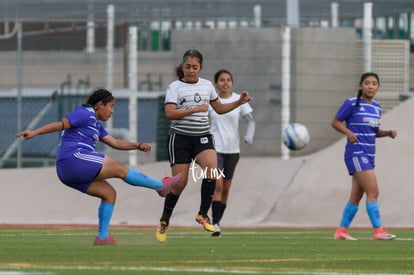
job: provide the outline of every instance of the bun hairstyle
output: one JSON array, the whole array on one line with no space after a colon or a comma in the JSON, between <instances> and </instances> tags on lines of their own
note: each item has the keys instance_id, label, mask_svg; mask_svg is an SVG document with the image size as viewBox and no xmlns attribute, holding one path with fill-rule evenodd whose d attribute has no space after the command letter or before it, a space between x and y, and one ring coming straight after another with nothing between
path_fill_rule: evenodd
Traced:
<instances>
[{"instance_id":1,"label":"bun hairstyle","mask_svg":"<svg viewBox=\"0 0 414 275\"><path fill-rule=\"evenodd\" d=\"M203 61L203 57L201 53L200 52L196 50L190 49L185 52L182 58L182 62L177 66L175 70L177 75L178 79L182 79L184 77L183 68L183 63L190 57L194 57L198 58L201 66L202 68Z\"/></svg>"},{"instance_id":2,"label":"bun hairstyle","mask_svg":"<svg viewBox=\"0 0 414 275\"><path fill-rule=\"evenodd\" d=\"M109 102L114 99L114 97L111 92L108 91L108 90L101 88L99 88L95 90L90 94L86 103L86 105L93 106L97 103L101 101L105 105Z\"/></svg>"},{"instance_id":3,"label":"bun hairstyle","mask_svg":"<svg viewBox=\"0 0 414 275\"><path fill-rule=\"evenodd\" d=\"M368 72L363 74L362 73L360 80L359 85L363 85L362 84L366 78L371 77L369 76L375 77L378 83L379 86L380 84L379 75L373 72ZM360 106L360 100L362 96L362 89L359 89L357 95L356 106Z\"/></svg>"}]
</instances>

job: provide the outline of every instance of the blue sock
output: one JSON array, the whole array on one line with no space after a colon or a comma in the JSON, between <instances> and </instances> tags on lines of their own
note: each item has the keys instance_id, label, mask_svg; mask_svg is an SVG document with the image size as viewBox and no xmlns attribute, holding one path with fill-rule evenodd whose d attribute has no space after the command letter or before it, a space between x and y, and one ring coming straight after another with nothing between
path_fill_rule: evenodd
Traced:
<instances>
[{"instance_id":1,"label":"blue sock","mask_svg":"<svg viewBox=\"0 0 414 275\"><path fill-rule=\"evenodd\" d=\"M373 227L376 228L381 227L381 220L380 215L379 206L377 202L367 202L366 205L366 210L367 212Z\"/></svg>"},{"instance_id":2,"label":"blue sock","mask_svg":"<svg viewBox=\"0 0 414 275\"><path fill-rule=\"evenodd\" d=\"M140 186L149 188L154 189L158 189L162 188L163 184L161 180L151 178L135 170L131 169L129 169L126 178L123 180L129 184L135 186Z\"/></svg>"},{"instance_id":3,"label":"blue sock","mask_svg":"<svg viewBox=\"0 0 414 275\"><path fill-rule=\"evenodd\" d=\"M98 230L98 237L103 240L107 238L109 235L109 227L114 207L114 204L107 203L105 202L101 202L101 203L98 210L98 217L99 221Z\"/></svg>"},{"instance_id":4,"label":"blue sock","mask_svg":"<svg viewBox=\"0 0 414 275\"><path fill-rule=\"evenodd\" d=\"M341 228L342 227L348 228L350 225L358 210L358 206L352 204L348 202L345 206L344 210L343 211L342 218L340 224Z\"/></svg>"}]
</instances>

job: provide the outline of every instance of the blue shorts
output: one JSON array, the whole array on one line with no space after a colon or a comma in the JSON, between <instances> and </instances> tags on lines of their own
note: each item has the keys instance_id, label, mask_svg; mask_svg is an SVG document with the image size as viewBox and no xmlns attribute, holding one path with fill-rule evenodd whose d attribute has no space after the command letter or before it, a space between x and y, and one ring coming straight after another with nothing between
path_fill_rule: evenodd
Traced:
<instances>
[{"instance_id":1,"label":"blue shorts","mask_svg":"<svg viewBox=\"0 0 414 275\"><path fill-rule=\"evenodd\" d=\"M168 145L169 161L171 166L175 164L182 164L191 163L195 158L198 154L205 150L210 149L215 149L213 139L211 134L208 134L200 136L191 136L179 134L171 133L168 137Z\"/></svg>"},{"instance_id":2,"label":"blue shorts","mask_svg":"<svg viewBox=\"0 0 414 275\"><path fill-rule=\"evenodd\" d=\"M362 156L354 156L351 158L345 159L345 163L347 167L349 175L350 174L351 175L357 172L359 172L369 170L373 170L375 167L375 159L374 157Z\"/></svg>"},{"instance_id":3,"label":"blue shorts","mask_svg":"<svg viewBox=\"0 0 414 275\"><path fill-rule=\"evenodd\" d=\"M63 159L57 161L56 164L57 175L62 183L70 187L85 193L88 189L91 184L99 173L102 167L104 160L105 155L101 153L81 150Z\"/></svg>"},{"instance_id":4,"label":"blue shorts","mask_svg":"<svg viewBox=\"0 0 414 275\"><path fill-rule=\"evenodd\" d=\"M240 155L239 153L227 154L221 153L217 153L218 167L224 174L226 180L230 180L233 178L235 169L237 164L239 160Z\"/></svg>"}]
</instances>

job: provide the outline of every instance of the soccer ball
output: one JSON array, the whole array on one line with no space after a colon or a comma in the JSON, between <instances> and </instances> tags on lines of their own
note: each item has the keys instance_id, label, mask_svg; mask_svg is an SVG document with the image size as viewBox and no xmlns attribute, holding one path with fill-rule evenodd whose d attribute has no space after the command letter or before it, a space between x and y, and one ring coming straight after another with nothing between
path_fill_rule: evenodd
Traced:
<instances>
[{"instance_id":1,"label":"soccer ball","mask_svg":"<svg viewBox=\"0 0 414 275\"><path fill-rule=\"evenodd\" d=\"M307 129L303 124L297 123L290 123L283 131L282 136L283 142L289 149L294 151L298 151L302 149L309 143L310 139L309 133Z\"/></svg>"}]
</instances>

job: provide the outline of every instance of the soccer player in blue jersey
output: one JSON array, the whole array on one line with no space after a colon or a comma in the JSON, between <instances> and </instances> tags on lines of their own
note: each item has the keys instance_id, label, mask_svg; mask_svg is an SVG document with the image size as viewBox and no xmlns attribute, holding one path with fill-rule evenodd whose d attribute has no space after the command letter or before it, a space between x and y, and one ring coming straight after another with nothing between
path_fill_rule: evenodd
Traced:
<instances>
[{"instance_id":1,"label":"soccer player in blue jersey","mask_svg":"<svg viewBox=\"0 0 414 275\"><path fill-rule=\"evenodd\" d=\"M198 50L189 50L184 53L182 62L176 69L177 79L168 86L165 99L165 114L167 119L171 120L170 132L168 138L168 147L169 159L173 175L182 174L180 181L165 198L163 211L156 232L156 239L160 242L165 242L170 218L178 200L187 183L190 169L192 164L197 163L204 173L201 185L201 199L199 211L196 216L196 221L202 225L205 230L213 232L215 228L211 223L207 213L211 205L211 201L215 190L216 180L218 175L217 162L217 157L210 129L208 114L209 105L219 114L227 113L252 99L247 92L241 93L239 97L230 103L221 103L216 91L211 81L200 77L203 61L203 55Z\"/></svg>"},{"instance_id":2,"label":"soccer player in blue jersey","mask_svg":"<svg viewBox=\"0 0 414 275\"><path fill-rule=\"evenodd\" d=\"M180 173L173 177L166 177L160 180L149 177L136 170L130 169L123 164L107 155L95 151L96 143L100 141L115 149L122 150L139 150L148 153L151 149L150 144L133 142L113 138L97 120L106 121L114 114L115 99L111 93L105 89L96 89L91 94L85 104L69 113L60 121L50 123L33 130L27 130L17 133L16 137L23 137L27 140L38 135L62 131L59 147L56 159L56 166L57 174L62 183L81 192L101 199L98 214L99 223L98 228L98 233L94 241L94 245L117 245L117 241L109 235L109 227L116 198L116 191L105 179L114 178L120 178L130 185L146 187L156 190L161 197L165 197L173 186L178 183L181 176Z\"/></svg>"},{"instance_id":3,"label":"soccer player in blue jersey","mask_svg":"<svg viewBox=\"0 0 414 275\"><path fill-rule=\"evenodd\" d=\"M334 235L334 239L347 240L356 240L348 232L347 230L358 210L359 203L365 192L366 196L366 210L374 230L373 238L377 240L393 240L396 236L385 231L382 227L379 206L377 201L379 192L376 176L374 171L375 165L375 142L377 137L390 137L394 139L397 134L395 130L380 130L381 106L374 98L380 87L380 80L376 73L369 72L362 74L359 85L359 89L357 97L347 99L338 110L335 117L332 122L333 128L346 136L347 140L344 157L345 163L349 173L352 177L352 186L349 200L346 204L344 208L340 224Z\"/></svg>"}]
</instances>

